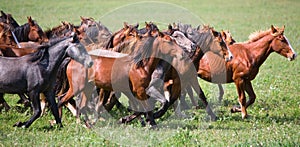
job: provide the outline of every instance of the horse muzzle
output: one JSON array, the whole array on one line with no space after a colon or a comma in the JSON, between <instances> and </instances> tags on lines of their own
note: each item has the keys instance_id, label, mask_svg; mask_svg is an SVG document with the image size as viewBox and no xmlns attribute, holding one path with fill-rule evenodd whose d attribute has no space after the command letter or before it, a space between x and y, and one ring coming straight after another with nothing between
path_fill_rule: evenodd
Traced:
<instances>
[{"instance_id":1,"label":"horse muzzle","mask_svg":"<svg viewBox=\"0 0 300 147\"><path fill-rule=\"evenodd\" d=\"M297 58L297 53L293 53L292 55L288 57L288 60L291 61L295 60L296 56Z\"/></svg>"}]
</instances>

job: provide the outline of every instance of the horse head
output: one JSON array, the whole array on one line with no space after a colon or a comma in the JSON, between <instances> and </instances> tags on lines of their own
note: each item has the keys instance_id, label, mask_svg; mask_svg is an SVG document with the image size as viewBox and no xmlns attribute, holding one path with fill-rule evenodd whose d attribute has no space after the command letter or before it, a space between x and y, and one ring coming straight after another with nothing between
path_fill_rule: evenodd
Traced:
<instances>
[{"instance_id":1,"label":"horse head","mask_svg":"<svg viewBox=\"0 0 300 147\"><path fill-rule=\"evenodd\" d=\"M284 32L285 26L281 27L283 28L274 27L272 24L271 27L271 35L275 37L272 41L271 43L271 47L274 51L287 58L291 61L295 59L297 55L297 54L292 47L288 39L284 34Z\"/></svg>"},{"instance_id":2,"label":"horse head","mask_svg":"<svg viewBox=\"0 0 300 147\"><path fill-rule=\"evenodd\" d=\"M233 38L230 32L227 30L223 31L223 30L220 32L223 39L227 45L231 45L237 42L233 39Z\"/></svg>"},{"instance_id":3,"label":"horse head","mask_svg":"<svg viewBox=\"0 0 300 147\"><path fill-rule=\"evenodd\" d=\"M66 51L68 56L69 56L75 60L83 65L88 68L92 66L93 64L92 58L90 56L87 52L85 47L81 44L76 34L74 33L72 33L69 43L69 45Z\"/></svg>"},{"instance_id":4,"label":"horse head","mask_svg":"<svg viewBox=\"0 0 300 147\"><path fill-rule=\"evenodd\" d=\"M33 20L32 19L30 15L28 18L27 16L29 27L29 31L28 38L30 41L39 42L47 42L48 40L47 36L46 35L38 24Z\"/></svg>"},{"instance_id":5,"label":"horse head","mask_svg":"<svg viewBox=\"0 0 300 147\"><path fill-rule=\"evenodd\" d=\"M11 25L13 29L14 28L19 27L19 25L16 21L12 16L11 14L7 14L2 11L1 12L0 21L10 25L10 27Z\"/></svg>"}]
</instances>

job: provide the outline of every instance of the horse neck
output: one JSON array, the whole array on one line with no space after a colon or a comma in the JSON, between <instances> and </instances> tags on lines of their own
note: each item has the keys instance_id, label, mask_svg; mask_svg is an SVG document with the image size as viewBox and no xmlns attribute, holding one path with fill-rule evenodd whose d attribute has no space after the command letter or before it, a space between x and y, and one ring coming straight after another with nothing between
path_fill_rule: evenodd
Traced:
<instances>
[{"instance_id":1,"label":"horse neck","mask_svg":"<svg viewBox=\"0 0 300 147\"><path fill-rule=\"evenodd\" d=\"M210 47L213 41L213 37L210 33L209 31L205 31L207 32L202 32L195 36L194 35L194 39L193 39L201 49L204 53L211 50Z\"/></svg>"},{"instance_id":2,"label":"horse neck","mask_svg":"<svg viewBox=\"0 0 300 147\"><path fill-rule=\"evenodd\" d=\"M271 43L274 38L274 36L270 35L266 35L260 39L253 42L246 43L245 46L248 50L254 59L253 61L255 65L261 66L267 58L273 51L270 45L271 45Z\"/></svg>"},{"instance_id":3,"label":"horse neck","mask_svg":"<svg viewBox=\"0 0 300 147\"><path fill-rule=\"evenodd\" d=\"M69 46L64 42L66 41L62 41L58 43L57 43L54 45L48 48L48 53L49 55L47 59L49 63L48 62L47 70L53 74L55 74L58 69L60 64L62 63L63 59L67 57L66 54L66 48Z\"/></svg>"},{"instance_id":4,"label":"horse neck","mask_svg":"<svg viewBox=\"0 0 300 147\"><path fill-rule=\"evenodd\" d=\"M197 47L197 48L194 54L191 58L192 61L195 66L195 67L198 71L199 65L199 63L201 59L204 55L204 53L200 47Z\"/></svg>"},{"instance_id":5,"label":"horse neck","mask_svg":"<svg viewBox=\"0 0 300 147\"><path fill-rule=\"evenodd\" d=\"M13 31L15 34L19 42L25 42L29 41L28 35L30 30L30 27L28 23L25 24L14 29Z\"/></svg>"}]
</instances>

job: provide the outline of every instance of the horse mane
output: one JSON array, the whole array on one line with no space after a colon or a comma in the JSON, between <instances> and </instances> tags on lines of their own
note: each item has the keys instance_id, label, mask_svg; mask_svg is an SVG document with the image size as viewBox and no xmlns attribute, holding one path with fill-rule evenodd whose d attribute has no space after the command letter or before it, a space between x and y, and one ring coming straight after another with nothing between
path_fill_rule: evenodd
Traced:
<instances>
[{"instance_id":1,"label":"horse mane","mask_svg":"<svg viewBox=\"0 0 300 147\"><path fill-rule=\"evenodd\" d=\"M269 30L261 31L262 30L256 31L250 34L248 38L249 38L249 40L245 42L247 43L251 43L256 41L267 35L271 33L271 29L267 29Z\"/></svg>"},{"instance_id":2,"label":"horse mane","mask_svg":"<svg viewBox=\"0 0 300 147\"><path fill-rule=\"evenodd\" d=\"M64 36L67 32L71 31L72 32L74 27L77 27L75 26L71 23L66 23L68 24L62 24L52 28L53 29L49 29L45 31L46 36L49 38L58 36L59 34L63 34ZM70 28L67 28L68 27Z\"/></svg>"},{"instance_id":3,"label":"horse mane","mask_svg":"<svg viewBox=\"0 0 300 147\"><path fill-rule=\"evenodd\" d=\"M116 46L112 48L112 51L119 52L126 52L124 49L132 43L133 43L132 40L127 40L125 41L120 43Z\"/></svg>"},{"instance_id":4,"label":"horse mane","mask_svg":"<svg viewBox=\"0 0 300 147\"><path fill-rule=\"evenodd\" d=\"M150 57L153 51L152 49L153 47L153 43L155 39L155 37L151 36L146 36L148 37L141 38L141 40L137 42L135 52L132 52L133 59L133 63L137 65L137 68L142 67L144 67L149 60Z\"/></svg>"},{"instance_id":5,"label":"horse mane","mask_svg":"<svg viewBox=\"0 0 300 147\"><path fill-rule=\"evenodd\" d=\"M15 36L19 39L17 40L21 42L27 40L28 40L28 36L26 35L24 34L26 34L30 31L30 27L29 23L26 23L18 27L13 29L13 31L15 34Z\"/></svg>"},{"instance_id":6,"label":"horse mane","mask_svg":"<svg viewBox=\"0 0 300 147\"><path fill-rule=\"evenodd\" d=\"M115 35L122 31L124 29L122 29L118 30L118 31L113 33L109 39L109 41L107 43L106 47L104 48L108 49L113 47L113 42Z\"/></svg>"},{"instance_id":7,"label":"horse mane","mask_svg":"<svg viewBox=\"0 0 300 147\"><path fill-rule=\"evenodd\" d=\"M40 61L45 56L48 54L48 49L56 44L69 38L71 37L61 37L63 38L57 37L59 38L50 39L49 42L44 43L41 45L37 47L38 51L33 53L29 54L31 56L30 61L33 62Z\"/></svg>"}]
</instances>

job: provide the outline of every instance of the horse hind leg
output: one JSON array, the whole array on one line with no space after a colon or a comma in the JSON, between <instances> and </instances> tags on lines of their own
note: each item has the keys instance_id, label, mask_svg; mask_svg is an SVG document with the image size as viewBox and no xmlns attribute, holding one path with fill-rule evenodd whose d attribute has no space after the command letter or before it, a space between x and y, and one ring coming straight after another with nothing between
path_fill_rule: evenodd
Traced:
<instances>
[{"instance_id":1,"label":"horse hind leg","mask_svg":"<svg viewBox=\"0 0 300 147\"><path fill-rule=\"evenodd\" d=\"M222 86L222 84L217 84L219 89L219 98L218 98L220 103L221 101L222 103L222 101L224 94L224 90Z\"/></svg>"},{"instance_id":2,"label":"horse hind leg","mask_svg":"<svg viewBox=\"0 0 300 147\"><path fill-rule=\"evenodd\" d=\"M199 84L197 80L191 80L191 84L193 88L196 92L199 97L203 103L205 107L206 111L210 116L212 121L216 121L218 118L213 112L208 103L206 97Z\"/></svg>"}]
</instances>

